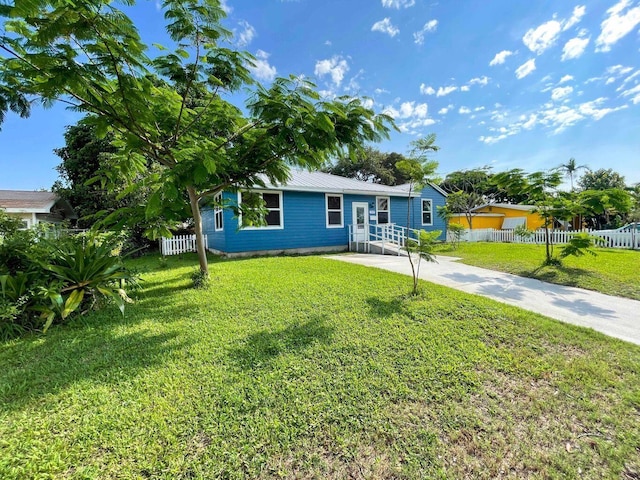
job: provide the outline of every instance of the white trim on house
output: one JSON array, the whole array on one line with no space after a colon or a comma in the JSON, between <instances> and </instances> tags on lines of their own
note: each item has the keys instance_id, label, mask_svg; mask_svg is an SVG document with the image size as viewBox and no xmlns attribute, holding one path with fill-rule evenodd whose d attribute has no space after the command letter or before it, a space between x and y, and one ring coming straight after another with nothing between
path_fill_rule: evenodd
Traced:
<instances>
[{"instance_id":1,"label":"white trim on house","mask_svg":"<svg viewBox=\"0 0 640 480\"><path fill-rule=\"evenodd\" d=\"M421 225L424 226L432 226L433 224L433 200L431 199L423 199L425 198L421 199ZM424 214L428 211L430 215L430 222L425 224L424 219ZM425 202L429 202L429 210L425 210L424 206Z\"/></svg>"},{"instance_id":2,"label":"white trim on house","mask_svg":"<svg viewBox=\"0 0 640 480\"><path fill-rule=\"evenodd\" d=\"M224 216L222 204L223 196L223 192L219 192L214 195L214 202L218 202L219 205L214 205L214 231L218 232L224 230Z\"/></svg>"},{"instance_id":3,"label":"white trim on house","mask_svg":"<svg viewBox=\"0 0 640 480\"><path fill-rule=\"evenodd\" d=\"M387 224L391 223L390 206L391 202L389 196L376 196L376 224ZM387 213L387 220L385 223L380 222L379 215L382 211ZM387 206L386 210L380 210L380 200L387 200Z\"/></svg>"},{"instance_id":4,"label":"white trim on house","mask_svg":"<svg viewBox=\"0 0 640 480\"><path fill-rule=\"evenodd\" d=\"M344 198L342 194L325 193L325 212L326 228L344 228ZM335 213L338 209L329 209L329 197L336 197L340 198L340 207L339 211L340 215L340 224L329 224L329 215L330 211Z\"/></svg>"},{"instance_id":5,"label":"white trim on house","mask_svg":"<svg viewBox=\"0 0 640 480\"><path fill-rule=\"evenodd\" d=\"M251 193L261 194L277 194L279 198L279 208L267 208L271 211L274 210L278 210L280 213L280 225L253 226L243 227L242 224L242 214L238 215L238 224L240 229L249 231L252 230L280 230L284 229L284 216L283 199L283 195L282 191L270 190L260 189L262 190L256 190L253 189L249 190L244 190ZM238 191L238 205L241 205L242 197L242 191Z\"/></svg>"},{"instance_id":6,"label":"white trim on house","mask_svg":"<svg viewBox=\"0 0 640 480\"><path fill-rule=\"evenodd\" d=\"M536 206L530 205L511 204L505 203L488 203L473 208L472 211L475 211L487 207L494 207L508 209L523 211L530 211L536 208Z\"/></svg>"}]
</instances>

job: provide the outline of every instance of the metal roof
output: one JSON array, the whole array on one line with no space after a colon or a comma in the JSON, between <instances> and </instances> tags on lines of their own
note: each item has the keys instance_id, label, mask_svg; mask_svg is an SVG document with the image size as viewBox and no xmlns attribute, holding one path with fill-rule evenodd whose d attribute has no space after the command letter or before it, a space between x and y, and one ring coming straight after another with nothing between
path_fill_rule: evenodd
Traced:
<instances>
[{"instance_id":1,"label":"metal roof","mask_svg":"<svg viewBox=\"0 0 640 480\"><path fill-rule=\"evenodd\" d=\"M276 185L265 182L270 189L275 189L293 191L307 191L314 192L356 194L366 194L407 197L408 192L408 185L390 186L357 180L316 171L311 172L307 171L293 170L290 173L290 178L284 185ZM415 197L419 196L419 192L412 192L410 196Z\"/></svg>"},{"instance_id":2,"label":"metal roof","mask_svg":"<svg viewBox=\"0 0 640 480\"><path fill-rule=\"evenodd\" d=\"M495 207L516 210L525 211L529 211L538 207L531 205L512 204L504 203L486 203L488 204L481 205L472 209L474 211L487 207Z\"/></svg>"}]
</instances>

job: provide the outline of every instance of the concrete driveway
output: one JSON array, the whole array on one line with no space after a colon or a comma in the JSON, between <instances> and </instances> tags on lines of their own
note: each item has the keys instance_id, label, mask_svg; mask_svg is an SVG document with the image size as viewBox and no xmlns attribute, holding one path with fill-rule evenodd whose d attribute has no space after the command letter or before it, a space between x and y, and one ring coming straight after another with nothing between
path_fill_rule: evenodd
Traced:
<instances>
[{"instance_id":1,"label":"concrete driveway","mask_svg":"<svg viewBox=\"0 0 640 480\"><path fill-rule=\"evenodd\" d=\"M421 279L469 293L481 295L500 302L520 307L560 321L594 329L607 335L640 345L640 301L616 297L582 289L552 284L536 280L458 263L455 257L437 256L438 263L422 262L420 273ZM411 269L407 256L374 255L370 254L351 254L347 255L332 255L325 258L379 268L411 276Z\"/></svg>"}]
</instances>

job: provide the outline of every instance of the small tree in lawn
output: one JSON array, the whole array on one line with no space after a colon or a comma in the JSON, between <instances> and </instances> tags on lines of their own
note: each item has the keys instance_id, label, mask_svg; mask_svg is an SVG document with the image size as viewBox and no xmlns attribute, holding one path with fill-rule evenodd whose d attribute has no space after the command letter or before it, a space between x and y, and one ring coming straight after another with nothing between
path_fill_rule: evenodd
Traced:
<instances>
[{"instance_id":1,"label":"small tree in lawn","mask_svg":"<svg viewBox=\"0 0 640 480\"><path fill-rule=\"evenodd\" d=\"M428 233L421 231L417 239L410 239L411 219L411 195L415 190L423 188L434 176L438 166L437 162L428 158L428 154L439 151L440 147L435 145L436 135L430 134L411 143L412 148L409 158L400 161L396 164L401 173L409 178L407 204L407 236L405 248L407 249L413 277L413 295L418 294L418 280L421 260L436 261L431 253L434 241L441 235L440 231ZM416 261L412 258L412 253L417 253Z\"/></svg>"},{"instance_id":2,"label":"small tree in lawn","mask_svg":"<svg viewBox=\"0 0 640 480\"><path fill-rule=\"evenodd\" d=\"M495 176L496 184L508 192L518 191L526 193L529 203L536 207L531 211L539 214L544 221L545 239L545 259L542 265L555 266L560 265L560 259L554 256L554 246L550 228L556 220L570 220L576 213L580 212L580 207L576 202L572 194L562 194L556 190L562 181L562 174L557 170L549 172L536 172L527 174L520 169L515 169L510 171L500 173ZM574 242L571 242L571 248L565 248L560 256L561 259L568 255L579 255L581 250L585 248L584 239L580 238Z\"/></svg>"},{"instance_id":3,"label":"small tree in lawn","mask_svg":"<svg viewBox=\"0 0 640 480\"><path fill-rule=\"evenodd\" d=\"M61 100L72 109L90 114L88 121L99 135L112 134L117 150L110 179L116 183L130 182L127 191L141 187L153 192L146 203L147 223L158 226L148 230L148 236L170 235L164 223L154 223L152 219L177 220L183 216L185 208L181 193L186 192L194 223L200 270L205 276L208 271L199 203L225 189L250 189L268 182L279 183L287 181L290 167L319 168L330 158L359 150L364 143L385 138L393 121L386 115L377 115L356 99L344 97L324 102L309 81L293 77L276 79L269 88L254 83L249 69L255 65L252 55L222 46L231 34L220 23L225 14L218 0L164 0L162 4L168 36L175 47L171 50L158 45L151 56L131 19L113 2L106 0L63 2L48 0L33 2L18 0L0 5L0 16L5 18L0 41L0 122L9 110L28 117L31 102L39 101L46 106ZM229 95L248 86L253 88L243 110L228 102ZM158 171L136 182L152 163L161 167ZM119 3L127 8L134 2L123 0Z\"/></svg>"}]
</instances>

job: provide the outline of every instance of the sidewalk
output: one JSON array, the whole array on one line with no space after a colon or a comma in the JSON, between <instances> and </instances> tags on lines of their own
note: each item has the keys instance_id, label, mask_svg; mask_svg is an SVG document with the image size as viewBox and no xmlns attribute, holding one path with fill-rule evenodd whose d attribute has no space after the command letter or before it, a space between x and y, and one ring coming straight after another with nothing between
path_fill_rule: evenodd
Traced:
<instances>
[{"instance_id":1,"label":"sidewalk","mask_svg":"<svg viewBox=\"0 0 640 480\"><path fill-rule=\"evenodd\" d=\"M593 329L608 335L640 345L640 301L607 295L592 291L547 283L537 280L467 265L458 262L455 257L437 256L438 263L423 262L420 271L421 279L469 293L476 294L538 313L557 320ZM352 254L350 255L333 255L326 258L383 269L411 276L411 269L407 257L364 254Z\"/></svg>"}]
</instances>

